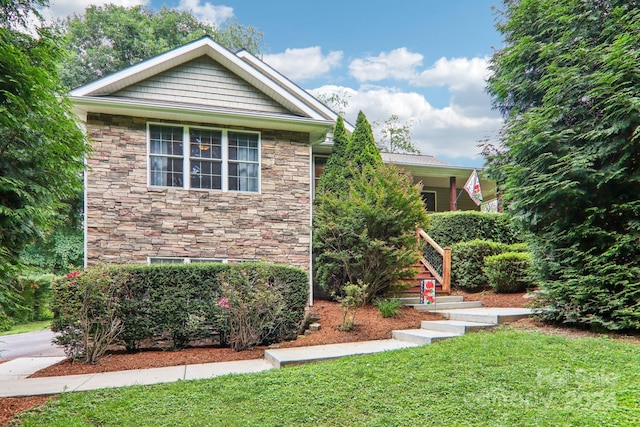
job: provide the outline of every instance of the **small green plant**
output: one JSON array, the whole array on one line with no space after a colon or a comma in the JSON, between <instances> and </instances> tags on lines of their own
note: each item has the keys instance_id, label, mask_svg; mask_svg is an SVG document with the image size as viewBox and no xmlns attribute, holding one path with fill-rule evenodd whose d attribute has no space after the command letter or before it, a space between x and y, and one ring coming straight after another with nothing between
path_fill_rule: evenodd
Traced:
<instances>
[{"instance_id":1,"label":"small green plant","mask_svg":"<svg viewBox=\"0 0 640 427\"><path fill-rule=\"evenodd\" d=\"M391 299L379 299L376 301L376 305L380 312L383 318L395 317L398 313L401 306L401 301L395 297Z\"/></svg>"},{"instance_id":2,"label":"small green plant","mask_svg":"<svg viewBox=\"0 0 640 427\"><path fill-rule=\"evenodd\" d=\"M343 318L339 330L344 331L351 331L355 325L355 317L360 308L365 305L367 298L368 285L359 280L358 284L349 283L344 286L344 296L339 296L333 295L339 303L343 310Z\"/></svg>"}]
</instances>

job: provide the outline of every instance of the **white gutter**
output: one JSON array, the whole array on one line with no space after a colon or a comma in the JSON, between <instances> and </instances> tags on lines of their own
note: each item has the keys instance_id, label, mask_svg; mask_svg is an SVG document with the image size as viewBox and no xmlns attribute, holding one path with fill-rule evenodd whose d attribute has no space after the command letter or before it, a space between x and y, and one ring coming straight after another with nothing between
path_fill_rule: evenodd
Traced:
<instances>
[{"instance_id":1,"label":"white gutter","mask_svg":"<svg viewBox=\"0 0 640 427\"><path fill-rule=\"evenodd\" d=\"M176 121L181 118L176 115L188 116L194 119L202 119L208 122L213 118L222 120L226 123L241 122L258 128L263 127L275 129L311 132L315 130L327 131L333 128L334 123L330 120L269 113L260 113L236 110L232 111L219 109L214 107L173 104L148 101L132 100L121 98L93 97L70 97L77 113L85 113L89 111L99 113L121 114L139 112L141 117L155 117L159 115Z\"/></svg>"},{"instance_id":2,"label":"white gutter","mask_svg":"<svg viewBox=\"0 0 640 427\"><path fill-rule=\"evenodd\" d=\"M309 225L310 229L309 236L310 238L309 249L309 307L312 307L314 303L313 280L313 207L314 178L314 161L311 144L309 147L309 175L310 179L309 194L310 205L309 203Z\"/></svg>"}]
</instances>

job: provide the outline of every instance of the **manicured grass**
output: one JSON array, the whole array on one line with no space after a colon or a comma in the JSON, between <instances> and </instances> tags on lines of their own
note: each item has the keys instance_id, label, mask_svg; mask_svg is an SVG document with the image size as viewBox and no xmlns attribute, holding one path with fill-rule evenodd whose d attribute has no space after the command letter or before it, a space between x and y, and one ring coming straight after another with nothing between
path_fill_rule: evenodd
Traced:
<instances>
[{"instance_id":1,"label":"manicured grass","mask_svg":"<svg viewBox=\"0 0 640 427\"><path fill-rule=\"evenodd\" d=\"M630 426L640 424L640 346L606 339L571 339L528 332L503 329L496 332L481 332L423 347L270 371L257 374L220 377L216 379L68 394L50 402L46 407L22 418L25 426L120 426L124 425L183 426L209 425L216 426L599 426Z\"/></svg>"},{"instance_id":2,"label":"manicured grass","mask_svg":"<svg viewBox=\"0 0 640 427\"><path fill-rule=\"evenodd\" d=\"M9 335L21 333L32 332L51 328L51 320L47 320L45 321L40 321L23 324L16 325L12 327L9 331L1 331L0 336L5 335Z\"/></svg>"}]
</instances>

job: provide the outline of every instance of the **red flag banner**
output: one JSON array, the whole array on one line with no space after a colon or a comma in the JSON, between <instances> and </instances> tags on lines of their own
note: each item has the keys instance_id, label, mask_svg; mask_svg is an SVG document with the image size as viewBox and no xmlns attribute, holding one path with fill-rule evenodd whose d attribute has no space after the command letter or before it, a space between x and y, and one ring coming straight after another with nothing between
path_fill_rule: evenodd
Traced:
<instances>
[{"instance_id":1,"label":"red flag banner","mask_svg":"<svg viewBox=\"0 0 640 427\"><path fill-rule=\"evenodd\" d=\"M464 190L466 190L472 200L478 207L482 203L483 199L480 185L480 181L476 170L474 169L472 174L468 179L464 186Z\"/></svg>"}]
</instances>

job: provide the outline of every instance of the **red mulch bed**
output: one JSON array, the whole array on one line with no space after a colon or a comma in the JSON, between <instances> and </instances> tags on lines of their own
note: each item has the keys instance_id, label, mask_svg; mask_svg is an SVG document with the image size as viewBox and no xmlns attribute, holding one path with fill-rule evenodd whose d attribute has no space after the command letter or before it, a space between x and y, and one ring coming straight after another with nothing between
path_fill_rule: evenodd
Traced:
<instances>
[{"instance_id":1,"label":"red mulch bed","mask_svg":"<svg viewBox=\"0 0 640 427\"><path fill-rule=\"evenodd\" d=\"M342 320L342 310L337 303L325 301L317 301L311 309L318 317L321 327L319 331L306 334L294 341L279 343L278 347L294 347L391 338L391 331L397 329L419 328L421 320L438 320L441 316L428 313L420 313L410 308L403 307L395 318L382 318L376 307L365 307L358 311L355 321L356 325L352 331L347 332L339 331L338 328ZM228 348L210 347L198 347L175 351L144 351L133 354L118 351L107 354L98 364L90 365L65 361L33 374L31 378L115 371L180 365L264 358L265 347L256 347L250 350L237 352ZM35 396L19 398L0 398L0 425L7 423L19 412L42 405L53 396Z\"/></svg>"}]
</instances>

